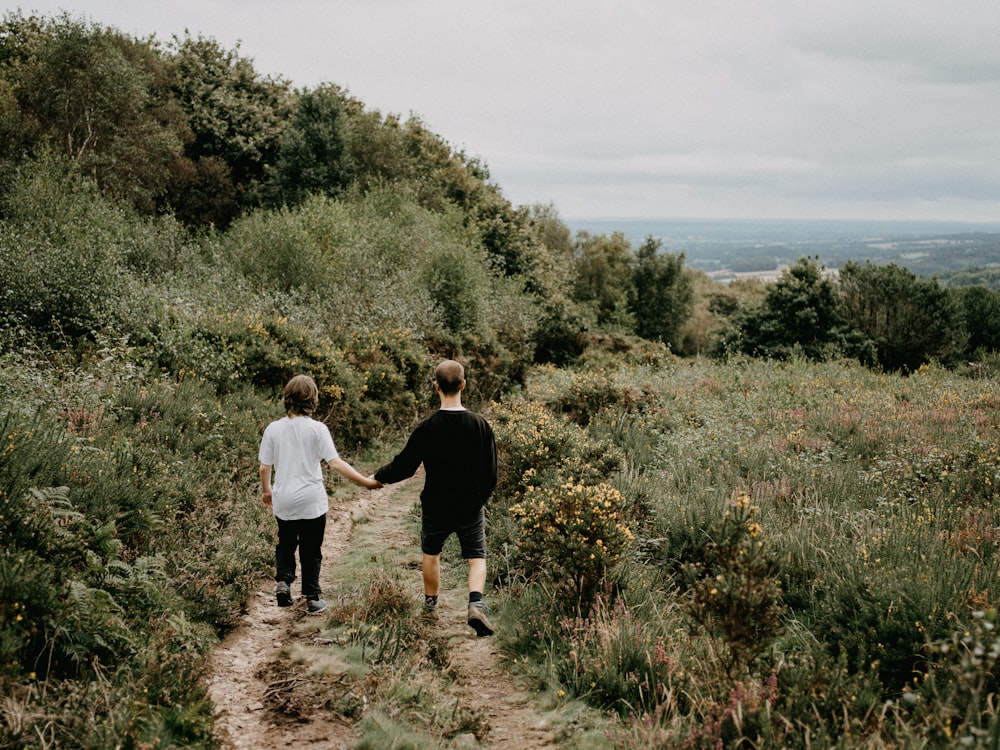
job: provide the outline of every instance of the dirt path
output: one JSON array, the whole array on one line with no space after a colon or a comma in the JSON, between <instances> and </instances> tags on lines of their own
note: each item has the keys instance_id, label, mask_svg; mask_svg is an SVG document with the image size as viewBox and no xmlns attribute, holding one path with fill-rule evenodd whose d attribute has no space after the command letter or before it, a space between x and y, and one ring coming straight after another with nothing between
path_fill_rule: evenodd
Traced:
<instances>
[{"instance_id":1,"label":"dirt path","mask_svg":"<svg viewBox=\"0 0 1000 750\"><path fill-rule=\"evenodd\" d=\"M279 609L274 602L272 580L264 579L240 626L217 647L210 660L209 693L216 707L218 733L232 750L257 750L286 747L310 747L348 750L358 739L357 724L344 718L329 706L355 705L364 710L364 697L353 695L351 681L310 675L285 657L296 645L313 646L322 644L320 633L324 618L306 616L301 598L290 609ZM479 717L479 740L472 734L455 738L452 747L539 750L557 748L555 736L544 714L533 704L530 694L519 689L508 672L492 638L477 638L465 621L465 579L443 581L440 610L430 634L446 657L445 672L452 677L451 698ZM406 523L413 496L397 491L403 484L372 492L359 491L350 501L331 507L324 545L324 580L350 546L355 521L363 517L377 525L382 548L414 549L413 561L419 558L417 543ZM407 571L419 593L419 569Z\"/></svg>"}]
</instances>

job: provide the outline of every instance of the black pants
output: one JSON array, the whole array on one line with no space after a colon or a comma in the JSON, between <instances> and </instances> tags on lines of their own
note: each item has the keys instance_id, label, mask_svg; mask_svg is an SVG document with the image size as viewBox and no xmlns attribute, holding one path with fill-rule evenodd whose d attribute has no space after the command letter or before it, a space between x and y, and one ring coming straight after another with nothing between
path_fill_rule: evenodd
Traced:
<instances>
[{"instance_id":1,"label":"black pants","mask_svg":"<svg viewBox=\"0 0 1000 750\"><path fill-rule=\"evenodd\" d=\"M283 581L291 584L296 578L296 563L295 554L297 548L301 562L302 584L302 592L307 600L319 598L322 593L319 578L322 556L321 549L325 533L326 513L316 518L304 520L284 520L277 517L278 531L278 542L275 549L276 571L275 581Z\"/></svg>"}]
</instances>

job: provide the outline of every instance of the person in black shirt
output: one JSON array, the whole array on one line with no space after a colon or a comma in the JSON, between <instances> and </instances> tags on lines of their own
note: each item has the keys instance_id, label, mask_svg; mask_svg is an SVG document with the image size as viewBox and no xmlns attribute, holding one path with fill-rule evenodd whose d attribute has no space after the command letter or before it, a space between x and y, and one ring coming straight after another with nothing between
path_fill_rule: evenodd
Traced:
<instances>
[{"instance_id":1,"label":"person in black shirt","mask_svg":"<svg viewBox=\"0 0 1000 750\"><path fill-rule=\"evenodd\" d=\"M463 559L467 559L469 596L468 623L480 637L491 635L494 631L483 596L486 579L485 504L497 485L498 464L494 432L484 417L462 406L461 395L466 385L463 365L453 360L444 360L435 367L434 386L440 400L440 408L416 426L403 449L394 459L377 470L373 478L384 484L391 484L413 476L422 463L425 471L425 482L421 494L421 528L422 572L425 598L424 608L428 613L437 611L440 582L440 556L446 538L453 533L458 535Z\"/></svg>"}]
</instances>

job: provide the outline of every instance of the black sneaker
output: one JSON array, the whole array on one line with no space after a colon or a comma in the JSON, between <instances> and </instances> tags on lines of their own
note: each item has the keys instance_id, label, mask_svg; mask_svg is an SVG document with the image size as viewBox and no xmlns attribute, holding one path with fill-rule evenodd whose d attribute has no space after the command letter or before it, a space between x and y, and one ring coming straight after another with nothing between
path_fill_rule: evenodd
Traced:
<instances>
[{"instance_id":1,"label":"black sneaker","mask_svg":"<svg viewBox=\"0 0 1000 750\"><path fill-rule=\"evenodd\" d=\"M275 596L276 594L277 603L279 607L288 607L292 605L292 596L289 584L283 581L277 582Z\"/></svg>"},{"instance_id":2,"label":"black sneaker","mask_svg":"<svg viewBox=\"0 0 1000 750\"><path fill-rule=\"evenodd\" d=\"M482 601L468 604L468 624L475 630L478 637L490 636L495 632L492 624L488 617L489 607Z\"/></svg>"},{"instance_id":3,"label":"black sneaker","mask_svg":"<svg viewBox=\"0 0 1000 750\"><path fill-rule=\"evenodd\" d=\"M318 614L324 611L327 607L327 602L321 598L316 598L307 600L307 614Z\"/></svg>"}]
</instances>

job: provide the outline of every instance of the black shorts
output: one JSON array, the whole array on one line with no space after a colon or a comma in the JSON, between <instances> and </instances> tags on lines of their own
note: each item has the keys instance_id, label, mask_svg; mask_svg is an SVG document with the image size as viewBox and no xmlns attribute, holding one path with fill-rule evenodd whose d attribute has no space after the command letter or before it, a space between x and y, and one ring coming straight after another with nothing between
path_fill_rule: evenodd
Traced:
<instances>
[{"instance_id":1,"label":"black shorts","mask_svg":"<svg viewBox=\"0 0 1000 750\"><path fill-rule=\"evenodd\" d=\"M471 518L446 520L423 518L421 526L421 549L424 554L436 556L440 554L447 538L453 533L457 534L461 547L462 559L486 558L485 527L485 508L480 508Z\"/></svg>"}]
</instances>

